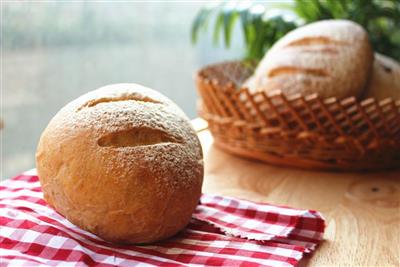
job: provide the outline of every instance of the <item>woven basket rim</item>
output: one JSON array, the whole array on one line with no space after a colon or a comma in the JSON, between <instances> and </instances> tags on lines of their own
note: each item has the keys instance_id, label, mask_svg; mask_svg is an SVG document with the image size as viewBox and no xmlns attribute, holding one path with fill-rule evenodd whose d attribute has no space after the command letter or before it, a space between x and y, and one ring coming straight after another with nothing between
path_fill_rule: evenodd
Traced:
<instances>
[{"instance_id":1,"label":"woven basket rim","mask_svg":"<svg viewBox=\"0 0 400 267\"><path fill-rule=\"evenodd\" d=\"M359 103L367 102L372 101L377 101L375 98L371 97L359 99L358 97L354 96L349 96L341 98L335 97L334 96L330 97L326 97L324 98L320 97L318 93L312 93L304 95L300 93L295 93L291 94L284 94L288 100L294 99L299 97L310 98L319 98L324 101L328 101L328 102L337 100L338 101L348 101L353 99L359 101ZM258 62L254 60L225 60L220 62L208 64L201 67L199 71L196 72L195 76L196 80L198 79L202 79L211 83L214 84L218 83L218 81L204 77L203 71L213 67L217 67L223 65L229 64L233 64L247 62ZM269 96L271 96L283 94L283 93L280 89L276 89L266 93ZM396 99L389 97L384 98L377 102L385 102L389 101L400 102L400 98ZM248 90L249 93L253 95L258 93L252 91L247 87L240 86L237 90ZM225 83L221 88L223 91L226 87Z\"/></svg>"},{"instance_id":2,"label":"woven basket rim","mask_svg":"<svg viewBox=\"0 0 400 267\"><path fill-rule=\"evenodd\" d=\"M323 167L315 169L337 170L385 169L396 164L400 167L400 126L400 99L385 98L379 101L373 98L359 99L353 96L340 99L333 97L321 98L316 93L303 96L299 94L285 95L278 89L270 94L263 92L250 92L249 89L235 84L231 77L222 77L222 70L237 64L234 70L238 72L244 61L226 61L205 66L197 72L196 79L198 90L202 100L199 111L201 117L208 121L211 132L215 137L217 146L231 153L237 154L249 158L254 158L270 162L265 155L279 153L281 159L297 158L290 150L290 143L294 144L299 162L303 161L299 157L305 157L305 162L314 162ZM386 159L388 153L392 153L394 161L389 163L391 158ZM301 164L288 164L284 163L279 165L289 165L301 168ZM238 146L246 146L249 153ZM250 153L259 155L254 157L247 155ZM379 157L389 161L387 165ZM377 164L370 160L376 158ZM352 148L346 151L346 145ZM303 142L299 147L296 142ZM258 148L263 146L264 152ZM367 163L362 164L363 158ZM307 143L314 142L314 146ZM270 140L279 140L274 143ZM369 162L371 166L365 165Z\"/></svg>"}]
</instances>

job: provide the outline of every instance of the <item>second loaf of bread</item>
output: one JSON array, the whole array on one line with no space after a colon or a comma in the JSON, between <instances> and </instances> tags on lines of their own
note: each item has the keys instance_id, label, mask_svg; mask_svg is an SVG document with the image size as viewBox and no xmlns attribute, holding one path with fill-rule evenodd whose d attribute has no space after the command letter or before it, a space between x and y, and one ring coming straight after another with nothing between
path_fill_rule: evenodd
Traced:
<instances>
[{"instance_id":1,"label":"second loaf of bread","mask_svg":"<svg viewBox=\"0 0 400 267\"><path fill-rule=\"evenodd\" d=\"M345 20L326 20L309 24L294 30L279 40L266 54L258 66L254 75L243 85L249 87L252 91L263 90L270 92L278 89L287 95L299 93L305 95L317 92L321 97L332 97L342 98L352 96L361 96L366 85L373 61L373 54L366 31L359 25L353 22Z\"/></svg>"},{"instance_id":2,"label":"second loaf of bread","mask_svg":"<svg viewBox=\"0 0 400 267\"><path fill-rule=\"evenodd\" d=\"M366 97L373 97L380 100L390 97L396 99L400 99L400 63L393 59L384 55L375 52L375 60L373 65L373 69L369 83L366 90Z\"/></svg>"}]
</instances>

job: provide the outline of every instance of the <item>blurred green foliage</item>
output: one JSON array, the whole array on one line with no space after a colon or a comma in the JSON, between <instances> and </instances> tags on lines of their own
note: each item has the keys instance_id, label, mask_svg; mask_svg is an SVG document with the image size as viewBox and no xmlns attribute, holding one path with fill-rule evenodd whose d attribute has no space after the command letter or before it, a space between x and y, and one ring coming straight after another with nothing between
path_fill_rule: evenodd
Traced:
<instances>
[{"instance_id":1,"label":"blurred green foliage","mask_svg":"<svg viewBox=\"0 0 400 267\"><path fill-rule=\"evenodd\" d=\"M217 5L205 7L198 13L192 25L192 42L197 43L201 31L206 30L210 21L214 21L213 31L214 35L213 39L216 44L221 41L220 35L223 30L225 47L229 48L234 30L235 22L239 20L242 28L246 50L245 59L261 59L267 50L280 38L288 32L295 28L311 22L327 19L347 19L357 22L367 30L374 50L400 60L400 0L294 0L294 3L284 3L272 5L261 4L260 1L225 1ZM269 15L275 11L275 15Z\"/></svg>"}]
</instances>

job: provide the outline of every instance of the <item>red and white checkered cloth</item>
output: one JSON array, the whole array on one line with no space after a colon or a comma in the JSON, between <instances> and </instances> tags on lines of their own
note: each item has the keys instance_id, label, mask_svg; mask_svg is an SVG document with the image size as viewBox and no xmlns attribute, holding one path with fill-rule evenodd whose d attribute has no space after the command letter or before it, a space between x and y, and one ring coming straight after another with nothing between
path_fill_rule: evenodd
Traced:
<instances>
[{"instance_id":1,"label":"red and white checkered cloth","mask_svg":"<svg viewBox=\"0 0 400 267\"><path fill-rule=\"evenodd\" d=\"M39 181L34 171L30 171L0 184L0 236L1 244L0 253L1 261L0 266L172 266L295 266L305 253L310 253L322 239L325 223L321 215L317 211L302 210L253 202L220 196L203 195L190 223L186 228L173 238L152 245L138 246L127 246L111 244L102 240L96 236L75 226L47 205L43 198Z\"/></svg>"}]
</instances>

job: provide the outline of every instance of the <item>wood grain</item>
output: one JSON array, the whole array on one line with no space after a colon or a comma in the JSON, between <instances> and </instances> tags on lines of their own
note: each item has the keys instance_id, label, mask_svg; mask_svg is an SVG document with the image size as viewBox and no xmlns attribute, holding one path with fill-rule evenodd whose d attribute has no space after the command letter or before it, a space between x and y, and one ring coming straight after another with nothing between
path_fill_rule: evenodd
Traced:
<instances>
[{"instance_id":1,"label":"wood grain","mask_svg":"<svg viewBox=\"0 0 400 267\"><path fill-rule=\"evenodd\" d=\"M201 120L196 120L193 125L199 130L198 134L203 146L205 161L205 178L203 188L203 192L230 196L306 209L314 209L322 212L327 222L327 226L324 241L314 254L300 262L304 266L400 266L400 171L365 173L356 173L320 172L278 167L244 159L225 153L214 146L212 137L209 131L205 129L204 124Z\"/></svg>"}]
</instances>

